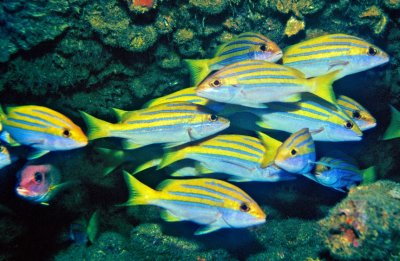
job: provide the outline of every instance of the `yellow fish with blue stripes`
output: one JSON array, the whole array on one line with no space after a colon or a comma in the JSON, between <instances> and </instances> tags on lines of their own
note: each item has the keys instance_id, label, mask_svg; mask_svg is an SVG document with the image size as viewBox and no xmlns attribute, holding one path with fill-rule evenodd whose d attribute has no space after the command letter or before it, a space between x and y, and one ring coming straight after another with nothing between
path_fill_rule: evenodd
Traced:
<instances>
[{"instance_id":1,"label":"yellow fish with blue stripes","mask_svg":"<svg viewBox=\"0 0 400 261\"><path fill-rule=\"evenodd\" d=\"M260 34L252 32L246 32L239 35L232 40L219 46L213 58L209 59L191 60L185 60L191 72L191 74L194 84L196 85L200 82L211 72L222 68L233 63L245 60L263 60L273 62L278 61L282 56L282 51L275 43L266 37Z\"/></svg>"},{"instance_id":2,"label":"yellow fish with blue stripes","mask_svg":"<svg viewBox=\"0 0 400 261\"><path fill-rule=\"evenodd\" d=\"M361 131L364 131L372 128L376 126L376 119L371 115L369 111L356 101L346 96L342 95L338 97L337 102L338 106L346 113L346 115L354 121Z\"/></svg>"},{"instance_id":3,"label":"yellow fish with blue stripes","mask_svg":"<svg viewBox=\"0 0 400 261\"><path fill-rule=\"evenodd\" d=\"M306 79L303 73L295 69L288 67L264 61L248 60L242 62L238 62L225 67L209 76L201 83L197 86L196 91L197 95L215 101L257 108L265 108L264 103L277 102L295 102L301 100L301 94L306 92L314 94L331 103L336 105L336 99L331 84L336 78L336 71L329 74L311 79Z\"/></svg>"},{"instance_id":4,"label":"yellow fish with blue stripes","mask_svg":"<svg viewBox=\"0 0 400 261\"><path fill-rule=\"evenodd\" d=\"M227 128L230 124L229 120L218 116L202 106L186 102L176 102L172 103L165 103L155 106L135 111L126 111L114 109L119 119L118 123L110 123L96 118L86 113L82 112L81 113L88 127L88 134L89 140L92 140L107 137L116 137L125 139L123 145L125 149L133 149L152 144L165 143L169 146L174 146L200 139L214 134Z\"/></svg>"},{"instance_id":5,"label":"yellow fish with blue stripes","mask_svg":"<svg viewBox=\"0 0 400 261\"><path fill-rule=\"evenodd\" d=\"M282 58L284 65L294 68L304 73L307 78L311 77L315 77L339 70L340 72L336 75L337 79L341 78L347 75L367 70L385 63L389 62L389 56L383 51L376 46L371 44L360 38L351 35L341 34L329 34L307 40L291 46L286 49Z\"/></svg>"},{"instance_id":6,"label":"yellow fish with blue stripes","mask_svg":"<svg viewBox=\"0 0 400 261\"><path fill-rule=\"evenodd\" d=\"M161 215L164 220L170 222L187 221L191 221L204 226L196 230L195 235L200 235L210 233L223 228L243 228L261 224L265 222L266 215L259 206L249 195L239 188L224 181L213 179L165 180L155 190L147 186L125 171L124 176L130 191L130 197L124 206L141 205L154 205L163 208Z\"/></svg>"},{"instance_id":7,"label":"yellow fish with blue stripes","mask_svg":"<svg viewBox=\"0 0 400 261\"><path fill-rule=\"evenodd\" d=\"M158 167L160 169L165 167L177 161L185 159L191 159L200 162L201 166L199 172L203 174L216 173L224 173L230 176L229 180L238 182L249 181L255 181L274 182L292 179L296 178L286 172L296 173L300 171L312 169L311 161L315 161L315 149L314 144L308 129L304 129L292 135L283 143L268 136L262 133L258 133L260 138L242 135L219 135L193 145L186 146L182 148L176 148L167 152ZM144 169L140 166L135 173Z\"/></svg>"},{"instance_id":8,"label":"yellow fish with blue stripes","mask_svg":"<svg viewBox=\"0 0 400 261\"><path fill-rule=\"evenodd\" d=\"M72 122L69 118L58 112L42 106L30 105L24 105L26 106L7 107L6 114L2 111L0 112L0 116L4 131L8 132L14 141L22 145L29 146L37 150L33 153L28 156L31 159L39 157L50 151L70 150L86 146L88 142L88 139L79 126Z\"/></svg>"},{"instance_id":9,"label":"yellow fish with blue stripes","mask_svg":"<svg viewBox=\"0 0 400 261\"><path fill-rule=\"evenodd\" d=\"M263 128L274 130L279 130L291 133L305 127L310 128L313 139L317 141L328 141L332 142L347 141L359 141L362 137L362 132L354 122L341 110L334 110L313 99L295 103L271 103L267 109L251 110L252 113L260 117L260 121L257 122L257 125Z\"/></svg>"}]
</instances>

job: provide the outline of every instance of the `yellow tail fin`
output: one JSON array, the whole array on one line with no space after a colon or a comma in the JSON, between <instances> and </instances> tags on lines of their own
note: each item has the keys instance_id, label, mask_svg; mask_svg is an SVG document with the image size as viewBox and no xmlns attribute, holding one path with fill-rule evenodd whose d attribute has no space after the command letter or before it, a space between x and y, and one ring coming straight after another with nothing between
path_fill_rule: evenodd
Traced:
<instances>
[{"instance_id":1,"label":"yellow tail fin","mask_svg":"<svg viewBox=\"0 0 400 261\"><path fill-rule=\"evenodd\" d=\"M2 121L6 119L7 117L3 109L2 108L1 104L0 106L0 121Z\"/></svg>"},{"instance_id":2,"label":"yellow tail fin","mask_svg":"<svg viewBox=\"0 0 400 261\"><path fill-rule=\"evenodd\" d=\"M275 139L261 132L257 132L258 136L261 140L265 148L265 153L262 160L261 165L262 169L266 167L272 163L276 155L278 149L282 144L282 142Z\"/></svg>"},{"instance_id":3,"label":"yellow tail fin","mask_svg":"<svg viewBox=\"0 0 400 261\"><path fill-rule=\"evenodd\" d=\"M130 174L128 172L124 171L124 177L128 187L130 196L129 197L128 201L120 205L121 206L142 205L152 204L151 203L151 201L157 197L157 191L153 189L142 183Z\"/></svg>"},{"instance_id":4,"label":"yellow tail fin","mask_svg":"<svg viewBox=\"0 0 400 261\"><path fill-rule=\"evenodd\" d=\"M179 149L175 150L172 150L165 153L157 169L161 169L177 161L184 159L186 155L186 153L185 149Z\"/></svg>"},{"instance_id":5,"label":"yellow tail fin","mask_svg":"<svg viewBox=\"0 0 400 261\"><path fill-rule=\"evenodd\" d=\"M153 159L138 166L133 173L133 175L134 175L140 172L153 167L158 166L161 162L162 159L160 158L155 158L157 159Z\"/></svg>"},{"instance_id":6,"label":"yellow tail fin","mask_svg":"<svg viewBox=\"0 0 400 261\"><path fill-rule=\"evenodd\" d=\"M87 126L87 135L89 140L99 139L100 138L109 137L110 133L110 128L113 124L102 120L88 114L82 111L80 111L80 113Z\"/></svg>"},{"instance_id":7,"label":"yellow tail fin","mask_svg":"<svg viewBox=\"0 0 400 261\"><path fill-rule=\"evenodd\" d=\"M371 166L373 167L370 167L361 171L363 179L362 185L370 184L376 181L376 173L375 166Z\"/></svg>"},{"instance_id":8,"label":"yellow tail fin","mask_svg":"<svg viewBox=\"0 0 400 261\"><path fill-rule=\"evenodd\" d=\"M333 72L310 79L310 80L313 85L313 89L311 92L316 95L332 104L336 107L338 107L335 94L333 90L333 85L332 87L333 82L337 79L337 76L340 71L338 70Z\"/></svg>"},{"instance_id":9,"label":"yellow tail fin","mask_svg":"<svg viewBox=\"0 0 400 261\"><path fill-rule=\"evenodd\" d=\"M388 140L398 138L400 137L400 113L397 109L390 105L391 111L391 119L390 123L385 132L382 139L384 140Z\"/></svg>"},{"instance_id":10,"label":"yellow tail fin","mask_svg":"<svg viewBox=\"0 0 400 261\"><path fill-rule=\"evenodd\" d=\"M205 79L208 74L210 73L209 64L210 59L203 59L195 60L185 59L184 61L186 64L190 72L193 85L198 85L201 81Z\"/></svg>"}]
</instances>

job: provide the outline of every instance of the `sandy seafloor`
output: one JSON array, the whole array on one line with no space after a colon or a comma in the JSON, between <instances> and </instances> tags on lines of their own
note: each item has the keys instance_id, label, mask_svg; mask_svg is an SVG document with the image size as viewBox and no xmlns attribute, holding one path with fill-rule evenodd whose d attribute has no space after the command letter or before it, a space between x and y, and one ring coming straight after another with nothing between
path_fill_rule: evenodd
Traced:
<instances>
[{"instance_id":1,"label":"sandy seafloor","mask_svg":"<svg viewBox=\"0 0 400 261\"><path fill-rule=\"evenodd\" d=\"M111 109L138 110L146 101L190 86L190 76L182 60L211 57L215 47L237 34L248 31L259 32L276 42L282 49L301 40L328 33L343 33L358 36L378 46L390 55L389 64L343 78L334 83L335 93L350 96L365 106L377 120L377 127L364 133L362 142L342 143L317 143L318 156L343 151L362 168L376 166L378 180L389 180L354 189L347 195L318 185L305 179L279 183L235 183L259 203L268 216L265 224L247 229L226 229L204 236L192 236L198 225L188 222L167 223L160 218L158 208L153 206L117 207L116 204L126 201L128 194L121 170L132 170L147 159L161 155L160 146L151 146L130 152L132 160L104 178L102 171L109 161L95 150L96 146L118 147L118 140L103 140L92 143L84 149L48 154L38 162L53 164L61 170L63 180L71 184L55 196L48 206L33 204L15 196L16 174L27 162L22 158L0 171L0 260L270 260L400 260L400 218L399 185L400 139L385 141L380 140L390 120L389 104L400 109L400 1L392 0L335 1L291 0L224 0L210 1L188 0L181 1L67 0L47 0L29 1L5 0L0 3L0 101L2 106L32 104L46 106L63 113L84 128L84 124L77 110L82 110L103 119L115 122ZM92 214L97 211L99 217L98 230L94 242L85 244L71 240L69 233L72 224L82 224L81 235ZM139 174L138 179L153 187L167 177L167 171L157 171L153 169ZM300 30L288 30L287 21L296 18ZM254 134L243 130L231 128L226 132ZM347 224L346 231L340 231L342 221ZM346 234L347 229L358 232Z\"/></svg>"}]
</instances>

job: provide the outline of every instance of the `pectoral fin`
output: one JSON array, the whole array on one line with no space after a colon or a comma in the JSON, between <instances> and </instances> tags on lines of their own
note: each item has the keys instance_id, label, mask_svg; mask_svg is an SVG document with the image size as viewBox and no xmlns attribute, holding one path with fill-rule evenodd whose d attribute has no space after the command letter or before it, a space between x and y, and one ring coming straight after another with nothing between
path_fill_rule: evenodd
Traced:
<instances>
[{"instance_id":1,"label":"pectoral fin","mask_svg":"<svg viewBox=\"0 0 400 261\"><path fill-rule=\"evenodd\" d=\"M211 224L200 228L195 231L194 235L202 235L210 233L218 230L222 228L219 226L217 226L213 223Z\"/></svg>"},{"instance_id":2,"label":"pectoral fin","mask_svg":"<svg viewBox=\"0 0 400 261\"><path fill-rule=\"evenodd\" d=\"M41 157L49 152L48 150L33 150L31 151L30 151L27 157L28 160L31 160L36 159Z\"/></svg>"},{"instance_id":3,"label":"pectoral fin","mask_svg":"<svg viewBox=\"0 0 400 261\"><path fill-rule=\"evenodd\" d=\"M162 210L160 214L162 219L168 222L178 222L182 220L182 219L172 213L168 210Z\"/></svg>"},{"instance_id":4,"label":"pectoral fin","mask_svg":"<svg viewBox=\"0 0 400 261\"><path fill-rule=\"evenodd\" d=\"M134 149L135 149L145 146L141 144L138 144L128 139L122 141L122 147L127 150Z\"/></svg>"}]
</instances>

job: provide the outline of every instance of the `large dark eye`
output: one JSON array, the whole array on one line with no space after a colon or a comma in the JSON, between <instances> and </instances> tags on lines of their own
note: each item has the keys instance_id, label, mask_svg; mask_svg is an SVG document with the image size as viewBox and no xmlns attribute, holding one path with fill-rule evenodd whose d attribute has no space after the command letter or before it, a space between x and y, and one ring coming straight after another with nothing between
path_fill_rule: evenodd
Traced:
<instances>
[{"instance_id":1,"label":"large dark eye","mask_svg":"<svg viewBox=\"0 0 400 261\"><path fill-rule=\"evenodd\" d=\"M297 150L296 149L292 149L290 153L292 154L290 155L294 155L293 156L297 154Z\"/></svg>"},{"instance_id":2,"label":"large dark eye","mask_svg":"<svg viewBox=\"0 0 400 261\"><path fill-rule=\"evenodd\" d=\"M266 45L264 44L260 46L260 50L263 52L267 51L268 49Z\"/></svg>"},{"instance_id":3,"label":"large dark eye","mask_svg":"<svg viewBox=\"0 0 400 261\"><path fill-rule=\"evenodd\" d=\"M361 115L359 111L357 110L353 111L352 114L353 118L358 119L362 118L361 117Z\"/></svg>"},{"instance_id":4,"label":"large dark eye","mask_svg":"<svg viewBox=\"0 0 400 261\"><path fill-rule=\"evenodd\" d=\"M374 56L378 53L377 49L371 46L371 47L368 48L368 55L373 56Z\"/></svg>"},{"instance_id":5,"label":"large dark eye","mask_svg":"<svg viewBox=\"0 0 400 261\"><path fill-rule=\"evenodd\" d=\"M221 86L221 81L217 79L215 80L211 83L212 86L217 87Z\"/></svg>"},{"instance_id":6,"label":"large dark eye","mask_svg":"<svg viewBox=\"0 0 400 261\"><path fill-rule=\"evenodd\" d=\"M35 172L34 177L35 182L40 183L43 181L43 174L40 172Z\"/></svg>"},{"instance_id":7,"label":"large dark eye","mask_svg":"<svg viewBox=\"0 0 400 261\"><path fill-rule=\"evenodd\" d=\"M218 120L218 116L213 114L209 116L211 117L210 118L209 117L210 121L214 122Z\"/></svg>"},{"instance_id":8,"label":"large dark eye","mask_svg":"<svg viewBox=\"0 0 400 261\"><path fill-rule=\"evenodd\" d=\"M352 126L354 126L352 122L348 121L346 121L345 125L344 125L346 129L350 129L354 127Z\"/></svg>"},{"instance_id":9,"label":"large dark eye","mask_svg":"<svg viewBox=\"0 0 400 261\"><path fill-rule=\"evenodd\" d=\"M240 211L245 212L246 212L250 211L250 207L247 205L249 204L243 203L240 205Z\"/></svg>"},{"instance_id":10,"label":"large dark eye","mask_svg":"<svg viewBox=\"0 0 400 261\"><path fill-rule=\"evenodd\" d=\"M62 136L66 138L70 137L71 135L70 131L68 130L70 129L64 129L62 133Z\"/></svg>"}]
</instances>

